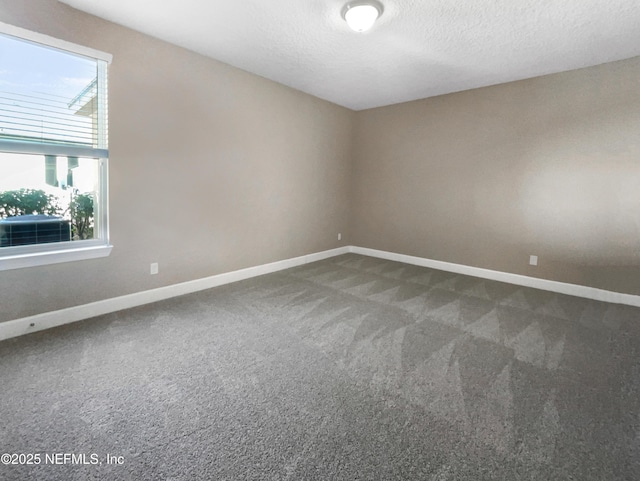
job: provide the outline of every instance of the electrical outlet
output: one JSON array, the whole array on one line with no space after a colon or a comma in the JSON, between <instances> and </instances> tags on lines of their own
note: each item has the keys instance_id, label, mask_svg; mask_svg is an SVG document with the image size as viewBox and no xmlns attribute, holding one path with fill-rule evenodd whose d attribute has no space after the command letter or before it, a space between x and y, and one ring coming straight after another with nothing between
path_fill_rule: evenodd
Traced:
<instances>
[{"instance_id":1,"label":"electrical outlet","mask_svg":"<svg viewBox=\"0 0 640 481\"><path fill-rule=\"evenodd\" d=\"M529 264L533 266L537 266L538 264L538 256L534 255L530 255L530 257Z\"/></svg>"},{"instance_id":2,"label":"electrical outlet","mask_svg":"<svg viewBox=\"0 0 640 481\"><path fill-rule=\"evenodd\" d=\"M340 242L342 235L341 237L341 233L338 233L338 239Z\"/></svg>"},{"instance_id":3,"label":"electrical outlet","mask_svg":"<svg viewBox=\"0 0 640 481\"><path fill-rule=\"evenodd\" d=\"M150 273L151 275L155 275L158 274L159 270L159 266L158 263L151 263L150 266Z\"/></svg>"}]
</instances>

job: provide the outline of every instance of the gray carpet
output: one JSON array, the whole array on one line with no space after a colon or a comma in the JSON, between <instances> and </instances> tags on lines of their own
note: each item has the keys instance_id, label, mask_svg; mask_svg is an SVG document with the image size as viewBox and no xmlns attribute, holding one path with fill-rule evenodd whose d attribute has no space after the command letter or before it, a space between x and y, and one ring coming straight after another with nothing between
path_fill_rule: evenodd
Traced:
<instances>
[{"instance_id":1,"label":"gray carpet","mask_svg":"<svg viewBox=\"0 0 640 481\"><path fill-rule=\"evenodd\" d=\"M183 297L117 313L0 343L0 452L42 454L39 466L0 466L0 479L7 480L443 480L640 480L640 309L597 302L350 254ZM44 464L47 452L98 455L102 465ZM123 465L106 464L105 455L123 456Z\"/></svg>"}]
</instances>

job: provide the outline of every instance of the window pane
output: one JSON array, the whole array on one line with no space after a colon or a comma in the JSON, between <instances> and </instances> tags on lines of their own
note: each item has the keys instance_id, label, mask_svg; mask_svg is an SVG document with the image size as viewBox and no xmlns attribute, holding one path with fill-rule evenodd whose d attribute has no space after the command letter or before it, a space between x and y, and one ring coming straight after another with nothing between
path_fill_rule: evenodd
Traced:
<instances>
[{"instance_id":1,"label":"window pane","mask_svg":"<svg viewBox=\"0 0 640 481\"><path fill-rule=\"evenodd\" d=\"M93 146L98 145L97 108L98 61L94 60L0 34L0 139Z\"/></svg>"},{"instance_id":2,"label":"window pane","mask_svg":"<svg viewBox=\"0 0 640 481\"><path fill-rule=\"evenodd\" d=\"M0 247L12 247L24 245L83 240L99 238L95 219L99 219L97 198L100 171L98 159L59 156L0 153L0 243Z\"/></svg>"}]
</instances>

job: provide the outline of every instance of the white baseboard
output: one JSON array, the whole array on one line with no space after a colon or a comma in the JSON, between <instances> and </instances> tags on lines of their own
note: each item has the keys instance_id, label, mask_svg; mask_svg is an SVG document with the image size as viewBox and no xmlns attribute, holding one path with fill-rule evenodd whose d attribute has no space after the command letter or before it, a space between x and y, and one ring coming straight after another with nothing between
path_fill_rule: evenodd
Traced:
<instances>
[{"instance_id":1,"label":"white baseboard","mask_svg":"<svg viewBox=\"0 0 640 481\"><path fill-rule=\"evenodd\" d=\"M0 323L0 341L30 333L82 320L215 287L329 258L349 252L389 260L513 284L606 302L640 307L640 296L631 295L600 289L468 266L355 246L348 246L339 248L234 271L191 281L73 307Z\"/></svg>"},{"instance_id":2,"label":"white baseboard","mask_svg":"<svg viewBox=\"0 0 640 481\"><path fill-rule=\"evenodd\" d=\"M457 264L373 249L351 246L349 251L353 253L425 267L492 280L549 291L606 302L640 307L640 296L621 293L595 288L537 278Z\"/></svg>"},{"instance_id":3,"label":"white baseboard","mask_svg":"<svg viewBox=\"0 0 640 481\"><path fill-rule=\"evenodd\" d=\"M0 323L0 341L30 333L63 325L109 313L195 292L246 279L290 268L325 259L349 252L349 247L343 247L330 250L252 267L204 278L109 299L5 322Z\"/></svg>"}]
</instances>

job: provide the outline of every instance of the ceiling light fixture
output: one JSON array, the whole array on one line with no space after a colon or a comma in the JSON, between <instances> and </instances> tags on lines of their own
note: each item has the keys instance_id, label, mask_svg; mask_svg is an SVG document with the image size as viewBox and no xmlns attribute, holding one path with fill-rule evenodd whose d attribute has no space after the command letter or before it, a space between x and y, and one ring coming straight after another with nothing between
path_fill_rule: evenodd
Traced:
<instances>
[{"instance_id":1,"label":"ceiling light fixture","mask_svg":"<svg viewBox=\"0 0 640 481\"><path fill-rule=\"evenodd\" d=\"M346 4L342 11L342 15L349 27L356 32L363 32L370 29L383 12L383 6L375 0L369 0L365 1L357 1Z\"/></svg>"}]
</instances>

